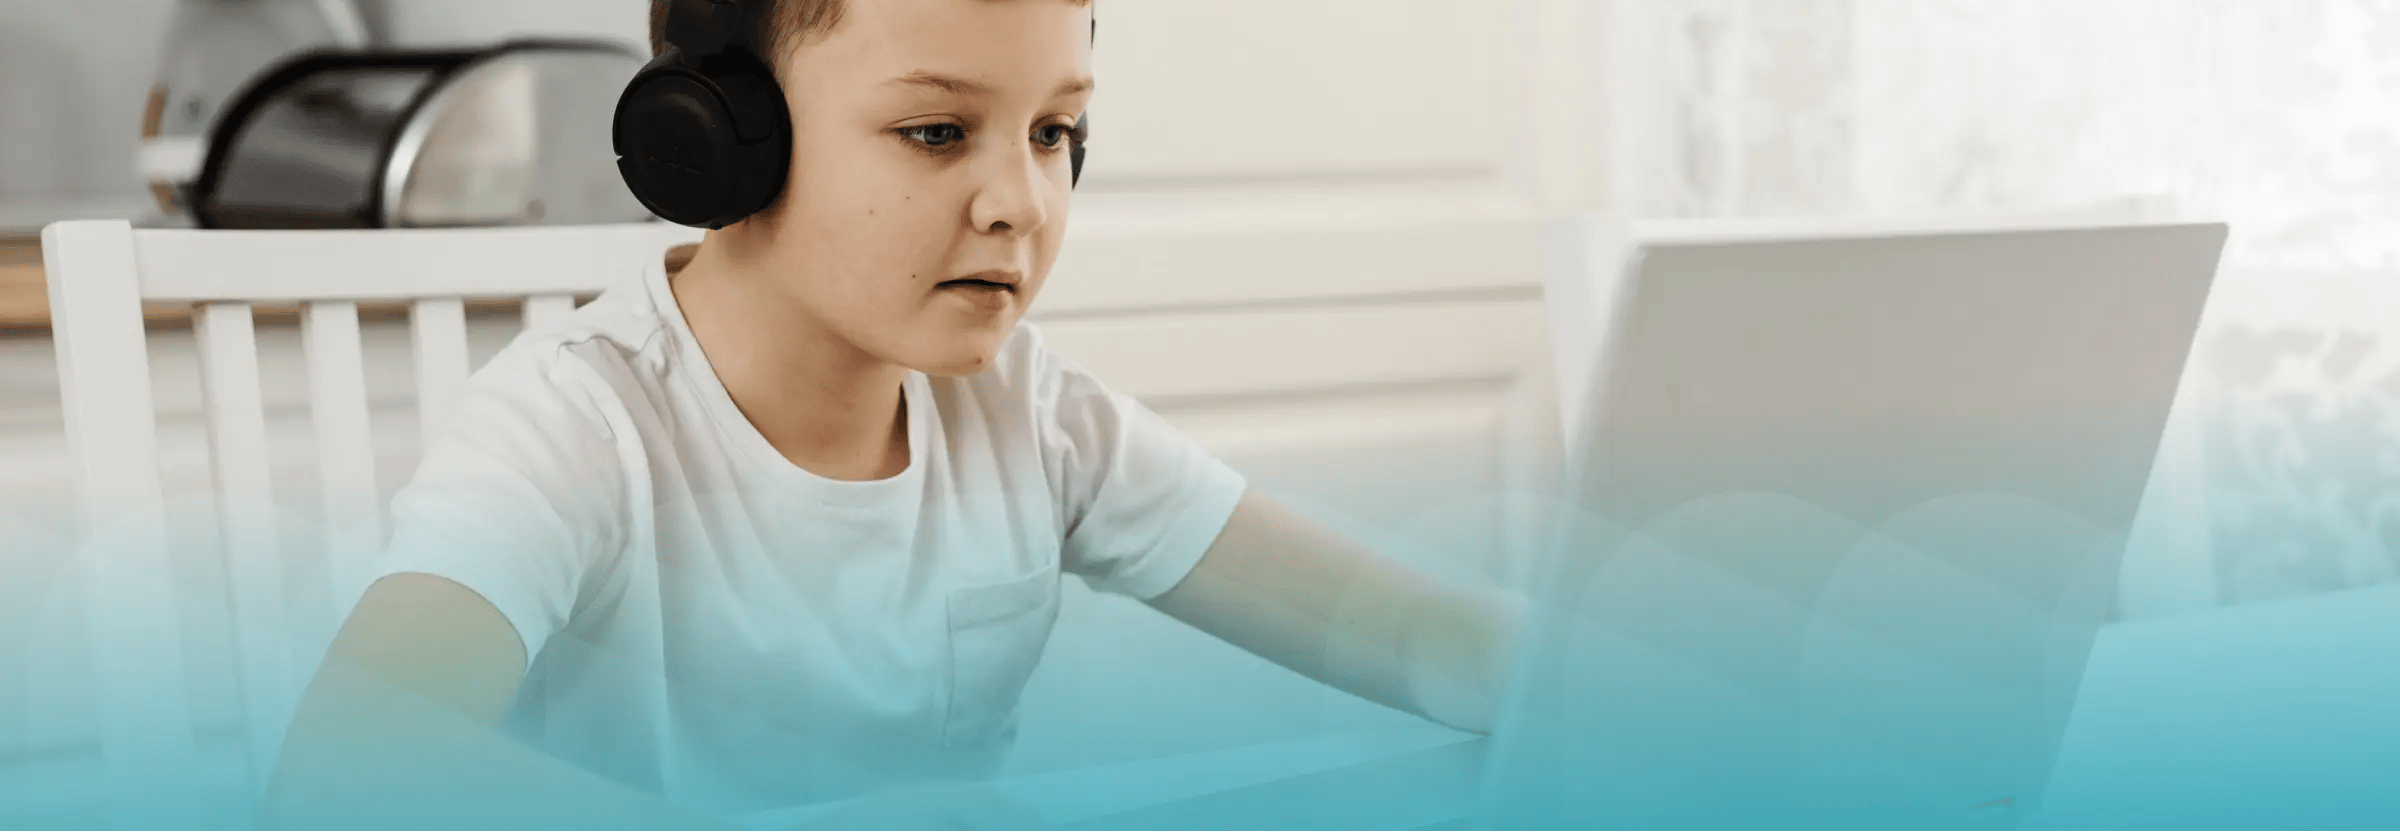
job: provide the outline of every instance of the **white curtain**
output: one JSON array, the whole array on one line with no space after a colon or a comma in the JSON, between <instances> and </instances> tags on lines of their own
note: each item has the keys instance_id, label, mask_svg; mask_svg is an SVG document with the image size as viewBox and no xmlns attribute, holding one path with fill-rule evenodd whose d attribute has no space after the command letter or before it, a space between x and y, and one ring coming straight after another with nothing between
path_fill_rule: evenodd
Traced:
<instances>
[{"instance_id":1,"label":"white curtain","mask_svg":"<svg viewBox=\"0 0 2400 832\"><path fill-rule=\"evenodd\" d=\"M2128 573L2127 599L2129 616L2307 594L2391 581L2400 571L2400 3L2375 0L1615 0L1614 111L1625 129L1617 149L1618 197L1632 214L1667 217L1862 214L2029 209L2135 195L2167 195L2187 214L2231 223L2225 270L2192 359L2192 405L2177 414L2198 429L2201 459L2188 466L2205 496L2205 551L2179 553L2181 575Z\"/></svg>"},{"instance_id":2,"label":"white curtain","mask_svg":"<svg viewBox=\"0 0 2400 832\"><path fill-rule=\"evenodd\" d=\"M1625 113L1641 116L1631 140L1634 209L1658 216L1751 215L2001 208L2077 202L2132 193L2167 193L2232 221L2239 232L2229 262L2236 267L2400 268L2400 111L2400 7L2383 0L2006 0L1633 0L1618 3L1634 53L1617 64L1631 79Z\"/></svg>"}]
</instances>

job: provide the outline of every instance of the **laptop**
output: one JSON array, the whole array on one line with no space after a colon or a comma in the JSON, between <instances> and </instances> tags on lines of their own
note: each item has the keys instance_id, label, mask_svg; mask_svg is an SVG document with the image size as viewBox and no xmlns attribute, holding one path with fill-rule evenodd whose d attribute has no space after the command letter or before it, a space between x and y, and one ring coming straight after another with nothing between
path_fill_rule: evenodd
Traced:
<instances>
[{"instance_id":1,"label":"laptop","mask_svg":"<svg viewBox=\"0 0 2400 832\"><path fill-rule=\"evenodd\" d=\"M1488 754L1471 824L1488 828L2013 827L2038 808L2092 642L2113 601L2117 571L2226 236L2223 223L1683 238L1636 243L1603 308L1610 309L1571 428L1558 534L1540 569L1537 611Z\"/></svg>"}]
</instances>

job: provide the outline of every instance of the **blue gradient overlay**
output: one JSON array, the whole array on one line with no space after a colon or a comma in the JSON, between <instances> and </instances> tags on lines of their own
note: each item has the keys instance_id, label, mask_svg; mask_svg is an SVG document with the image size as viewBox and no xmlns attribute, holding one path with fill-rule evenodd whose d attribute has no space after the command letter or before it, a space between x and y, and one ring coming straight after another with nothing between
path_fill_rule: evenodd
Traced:
<instances>
[{"instance_id":1,"label":"blue gradient overlay","mask_svg":"<svg viewBox=\"0 0 2400 832\"><path fill-rule=\"evenodd\" d=\"M2400 594L2382 588L2107 626L2125 534L2040 501L2000 493L1964 494L1901 507L1869 525L1791 497L1746 492L1699 498L1624 524L1532 494L1481 494L1410 511L1408 525L1312 506L1312 513L1406 560L1431 564L1490 534L1489 517L1501 508L1550 518L1556 532L1524 582L1538 610L1499 735L1477 739L1324 690L1123 600L1072 591L1040 673L1018 702L983 703L1024 720L985 747L888 747L860 757L795 757L791 751L843 730L794 712L753 725L754 758L676 762L669 770L711 769L794 783L814 808L686 794L685 806L753 826L872 825L876 806L856 796L903 779L953 781L989 825L1166 828L1388 828L1441 824L1504 828L2373 828L2400 821ZM4 827L249 827L255 784L226 725L241 711L240 688L207 662L222 635L206 622L177 635L185 701L156 703L203 725L194 756L99 760L84 752L42 754L21 730L12 768L0 816ZM495 781L488 795L407 795L349 806L358 826L441 826L443 817L480 817L502 827L564 827L566 812ZM581 768L639 785L656 763L561 726L511 720L508 741L560 754ZM21 689L80 685L101 663L58 645L14 654L72 665L8 668ZM99 713L89 699L22 697L24 725L92 725ZM617 685L659 684L660 672L584 657ZM295 654L322 650L325 621L296 615ZM177 601L192 622L222 598L190 586ZM757 692L726 689L682 708L734 707ZM54 593L75 593L68 560L56 559ZM382 708L431 707L390 690ZM150 644L157 634L118 633L114 637ZM426 751L399 737L400 758Z\"/></svg>"}]
</instances>

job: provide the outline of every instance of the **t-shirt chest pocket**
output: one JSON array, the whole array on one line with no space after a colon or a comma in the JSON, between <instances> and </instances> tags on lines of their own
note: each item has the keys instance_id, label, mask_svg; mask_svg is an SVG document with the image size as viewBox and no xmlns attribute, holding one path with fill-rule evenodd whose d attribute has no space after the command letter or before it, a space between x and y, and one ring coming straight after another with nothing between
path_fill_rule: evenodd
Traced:
<instances>
[{"instance_id":1,"label":"t-shirt chest pocket","mask_svg":"<svg viewBox=\"0 0 2400 832\"><path fill-rule=\"evenodd\" d=\"M1014 730L1021 691L1038 664L1059 612L1060 573L1054 566L1002 582L955 589L946 598L951 666L951 682L944 731L945 745L965 748L1005 740Z\"/></svg>"}]
</instances>

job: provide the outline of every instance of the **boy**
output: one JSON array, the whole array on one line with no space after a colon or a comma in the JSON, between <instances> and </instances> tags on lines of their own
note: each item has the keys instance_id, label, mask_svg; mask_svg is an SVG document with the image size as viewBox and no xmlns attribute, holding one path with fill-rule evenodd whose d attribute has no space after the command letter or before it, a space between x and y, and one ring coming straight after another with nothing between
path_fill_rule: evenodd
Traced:
<instances>
[{"instance_id":1,"label":"boy","mask_svg":"<svg viewBox=\"0 0 2400 832\"><path fill-rule=\"evenodd\" d=\"M1075 573L1311 677L1463 729L1487 729L1514 626L1508 603L1444 589L1246 491L1241 478L1147 411L1048 350L1023 317L1063 241L1078 120L1090 95L1090 5L1074 0L787 0L762 10L742 46L764 59L790 112L790 171L766 208L712 231L672 280L662 269L605 293L561 330L524 335L480 371L394 508L395 531L384 572L346 621L292 728L270 808L284 822L690 826L721 814L841 798L899 784L985 775L1013 736L1015 703L1055 620L1061 575ZM918 796L902 822L978 821ZM679 0L674 14L715 14L735 4ZM677 22L657 0L653 43Z\"/></svg>"}]
</instances>

